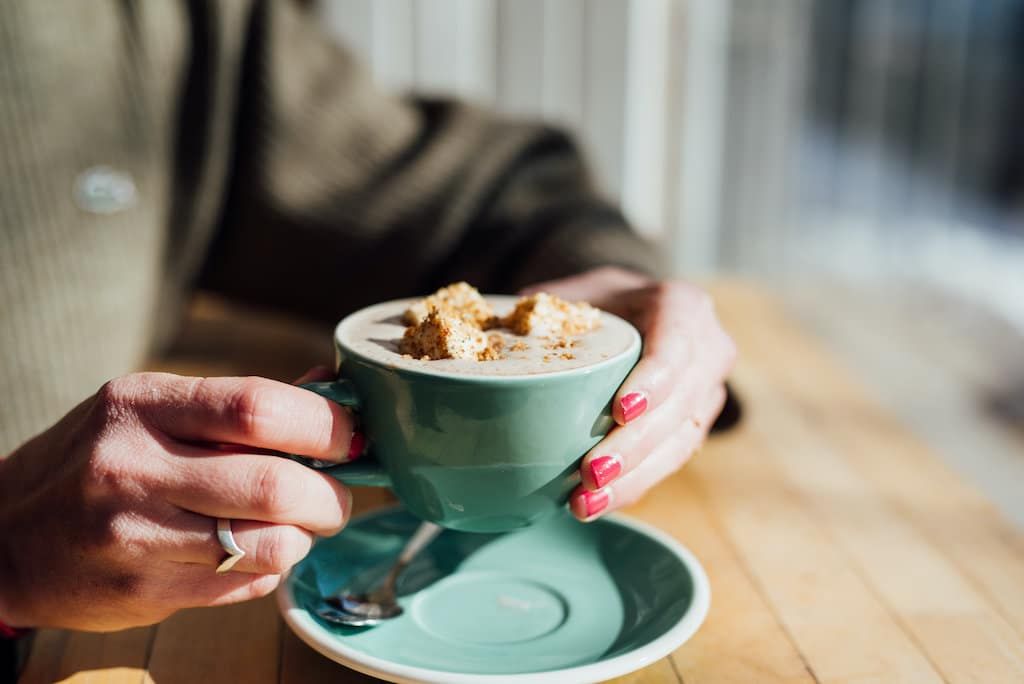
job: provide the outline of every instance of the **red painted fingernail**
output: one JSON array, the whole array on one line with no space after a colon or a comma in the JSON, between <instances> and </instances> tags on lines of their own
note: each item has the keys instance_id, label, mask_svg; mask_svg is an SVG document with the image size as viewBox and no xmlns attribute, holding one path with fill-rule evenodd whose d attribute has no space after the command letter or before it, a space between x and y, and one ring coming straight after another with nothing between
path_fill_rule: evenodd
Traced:
<instances>
[{"instance_id":1,"label":"red painted fingernail","mask_svg":"<svg viewBox=\"0 0 1024 684\"><path fill-rule=\"evenodd\" d=\"M589 465L592 477L597 488L602 487L618 477L622 470L622 465L619 457L612 455L605 455L592 460Z\"/></svg>"},{"instance_id":2,"label":"red painted fingernail","mask_svg":"<svg viewBox=\"0 0 1024 684\"><path fill-rule=\"evenodd\" d=\"M366 442L365 436L359 430L352 433L348 455L348 461L354 460L361 456L365 448Z\"/></svg>"},{"instance_id":3,"label":"red painted fingernail","mask_svg":"<svg viewBox=\"0 0 1024 684\"><path fill-rule=\"evenodd\" d=\"M623 413L624 421L628 423L643 414L647 407L647 398L642 392L633 392L624 396L620 399L620 403Z\"/></svg>"},{"instance_id":4,"label":"red painted fingernail","mask_svg":"<svg viewBox=\"0 0 1024 684\"><path fill-rule=\"evenodd\" d=\"M584 491L581 496L584 504L585 517L588 519L598 514L607 508L610 499L608 491L603 489L592 491Z\"/></svg>"}]
</instances>

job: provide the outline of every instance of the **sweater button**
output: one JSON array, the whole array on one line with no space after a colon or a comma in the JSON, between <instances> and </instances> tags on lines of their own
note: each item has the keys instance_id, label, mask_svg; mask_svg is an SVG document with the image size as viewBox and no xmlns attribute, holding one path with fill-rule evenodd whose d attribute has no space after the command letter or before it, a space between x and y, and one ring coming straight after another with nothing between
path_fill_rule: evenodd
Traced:
<instances>
[{"instance_id":1,"label":"sweater button","mask_svg":"<svg viewBox=\"0 0 1024 684\"><path fill-rule=\"evenodd\" d=\"M82 171L75 180L74 189L75 202L83 210L97 214L113 214L129 208L136 203L136 185L131 175L106 166L95 166Z\"/></svg>"}]
</instances>

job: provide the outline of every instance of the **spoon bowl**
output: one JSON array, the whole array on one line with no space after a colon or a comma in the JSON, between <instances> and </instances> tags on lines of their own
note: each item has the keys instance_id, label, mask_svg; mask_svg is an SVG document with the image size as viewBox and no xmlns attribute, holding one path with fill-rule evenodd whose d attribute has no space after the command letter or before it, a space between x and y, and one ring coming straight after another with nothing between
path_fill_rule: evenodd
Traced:
<instances>
[{"instance_id":1,"label":"spoon bowl","mask_svg":"<svg viewBox=\"0 0 1024 684\"><path fill-rule=\"evenodd\" d=\"M338 625L350 627L370 627L375 626L386 620L385 618L373 618L361 616L343 611L333 607L325 601L315 609L315 613L321 618L327 622Z\"/></svg>"},{"instance_id":2,"label":"spoon bowl","mask_svg":"<svg viewBox=\"0 0 1024 684\"><path fill-rule=\"evenodd\" d=\"M325 597L322 603L316 610L317 615L326 621L345 626L373 626L399 616L403 613L402 607L398 604L396 587L399 576L420 551L430 543L442 530L441 526L428 522L423 522L405 545L397 559L379 586L366 593L340 593L334 596Z\"/></svg>"}]
</instances>

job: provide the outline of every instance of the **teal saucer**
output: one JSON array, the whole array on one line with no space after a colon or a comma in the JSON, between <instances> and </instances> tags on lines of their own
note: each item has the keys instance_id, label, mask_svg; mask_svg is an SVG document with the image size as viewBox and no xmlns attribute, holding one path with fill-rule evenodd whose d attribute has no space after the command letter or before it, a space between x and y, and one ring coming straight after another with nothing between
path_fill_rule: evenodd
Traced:
<instances>
[{"instance_id":1,"label":"teal saucer","mask_svg":"<svg viewBox=\"0 0 1024 684\"><path fill-rule=\"evenodd\" d=\"M500 682L582 682L603 680L639 669L669 654L693 635L706 616L711 596L706 575L693 555L669 536L645 524L617 515L585 525L562 513L525 530L504 534L477 534L446 530L405 570L398 587L405 614L374 628L345 628L321 621L313 611L321 597L381 578L419 522L402 509L389 509L353 519L341 535L320 541L305 560L293 569L277 597L284 619L302 640L325 656L361 672L397 682L489 683Z\"/></svg>"}]
</instances>

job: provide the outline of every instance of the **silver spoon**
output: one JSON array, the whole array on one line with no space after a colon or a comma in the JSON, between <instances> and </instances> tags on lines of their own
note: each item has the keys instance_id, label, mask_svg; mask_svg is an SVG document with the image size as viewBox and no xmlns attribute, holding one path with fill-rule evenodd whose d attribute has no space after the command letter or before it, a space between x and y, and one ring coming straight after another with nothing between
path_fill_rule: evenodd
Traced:
<instances>
[{"instance_id":1,"label":"silver spoon","mask_svg":"<svg viewBox=\"0 0 1024 684\"><path fill-rule=\"evenodd\" d=\"M433 523L423 521L408 541L384 579L377 587L366 593L344 593L324 599L324 603L315 610L319 616L329 622L349 626L372 626L401 615L403 610L397 601L396 587L399 576L420 551L425 547L444 529Z\"/></svg>"}]
</instances>

